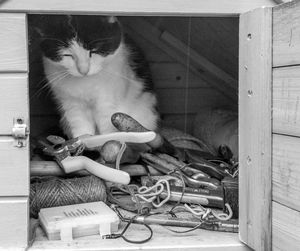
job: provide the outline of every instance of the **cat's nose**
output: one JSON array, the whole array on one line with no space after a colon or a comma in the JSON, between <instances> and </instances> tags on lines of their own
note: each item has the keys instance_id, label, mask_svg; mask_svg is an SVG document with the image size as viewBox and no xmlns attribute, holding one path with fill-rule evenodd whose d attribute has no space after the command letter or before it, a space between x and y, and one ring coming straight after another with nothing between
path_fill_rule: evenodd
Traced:
<instances>
[{"instance_id":1,"label":"cat's nose","mask_svg":"<svg viewBox=\"0 0 300 251\"><path fill-rule=\"evenodd\" d=\"M89 70L90 66L89 68L89 63L79 63L77 66L78 70L80 74L85 76L86 75L88 74Z\"/></svg>"},{"instance_id":2,"label":"cat's nose","mask_svg":"<svg viewBox=\"0 0 300 251\"><path fill-rule=\"evenodd\" d=\"M79 67L78 72L79 70L79 73L83 75L87 75L89 71L89 67Z\"/></svg>"}]
</instances>

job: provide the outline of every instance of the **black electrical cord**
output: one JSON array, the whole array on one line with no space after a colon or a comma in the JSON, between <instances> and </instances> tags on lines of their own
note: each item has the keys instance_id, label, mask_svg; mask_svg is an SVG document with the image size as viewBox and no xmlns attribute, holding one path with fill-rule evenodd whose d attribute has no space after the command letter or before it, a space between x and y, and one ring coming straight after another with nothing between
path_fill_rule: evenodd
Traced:
<instances>
[{"instance_id":1,"label":"black electrical cord","mask_svg":"<svg viewBox=\"0 0 300 251\"><path fill-rule=\"evenodd\" d=\"M194 227L187 230L181 231L174 230L170 228L165 226L164 228L172 232L180 234L191 232L196 230L200 228L200 227L203 223L204 222L200 222L199 224Z\"/></svg>"},{"instance_id":2,"label":"black electrical cord","mask_svg":"<svg viewBox=\"0 0 300 251\"><path fill-rule=\"evenodd\" d=\"M125 237L124 235L127 230L131 224L133 224L134 219L140 215L135 215L137 216L132 217L128 222L124 229L123 229L121 233L117 234L113 234L107 235L104 236L105 239L114 239L121 238L125 241L134 244L142 244L147 242L150 241L153 235L153 231L149 225L145 224L140 224L138 225L143 225L150 231L150 235L146 239L138 241L134 240L131 240ZM123 218L122 216L121 220Z\"/></svg>"}]
</instances>

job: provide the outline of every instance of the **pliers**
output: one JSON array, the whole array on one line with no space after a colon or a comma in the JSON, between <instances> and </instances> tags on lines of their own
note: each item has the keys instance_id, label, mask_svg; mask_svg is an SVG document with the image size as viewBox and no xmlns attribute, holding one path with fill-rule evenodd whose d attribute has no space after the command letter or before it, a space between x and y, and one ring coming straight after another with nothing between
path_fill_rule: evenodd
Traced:
<instances>
[{"instance_id":1,"label":"pliers","mask_svg":"<svg viewBox=\"0 0 300 251\"><path fill-rule=\"evenodd\" d=\"M179 165L175 165L159 155L155 155L150 153L141 153L141 155L143 162L151 166L161 172L165 174L170 174L178 177L183 179L184 183L188 186L194 188L199 188L218 189L221 184L219 180L210 177L206 175L201 171L191 167L188 165L183 166ZM185 173L189 171L189 174Z\"/></svg>"},{"instance_id":2,"label":"pliers","mask_svg":"<svg viewBox=\"0 0 300 251\"><path fill-rule=\"evenodd\" d=\"M116 140L122 143L128 142L129 143L146 143L151 141L156 137L156 133L152 131L147 132L141 132L137 133L133 132L119 132L102 135L87 135L65 141L63 138L56 136L50 136L46 138L53 144L43 141L39 141L42 149L43 153L54 158L60 167L67 173L69 173L85 169L94 175L111 182L123 184L129 184L130 180L129 174L123 171L108 167L93 160L85 156L80 155L84 149L92 149L100 147L108 141L112 140Z\"/></svg>"}]
</instances>

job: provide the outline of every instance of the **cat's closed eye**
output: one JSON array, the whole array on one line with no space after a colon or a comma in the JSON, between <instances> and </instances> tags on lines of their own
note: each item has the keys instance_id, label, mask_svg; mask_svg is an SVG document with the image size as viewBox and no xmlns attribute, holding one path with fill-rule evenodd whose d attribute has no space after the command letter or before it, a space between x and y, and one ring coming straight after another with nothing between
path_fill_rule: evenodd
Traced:
<instances>
[{"instance_id":1,"label":"cat's closed eye","mask_svg":"<svg viewBox=\"0 0 300 251\"><path fill-rule=\"evenodd\" d=\"M89 52L89 56L92 57L92 54L100 54L100 50L90 50Z\"/></svg>"},{"instance_id":2,"label":"cat's closed eye","mask_svg":"<svg viewBox=\"0 0 300 251\"><path fill-rule=\"evenodd\" d=\"M63 54L64 57L69 57L73 58L73 55L71 54Z\"/></svg>"}]
</instances>

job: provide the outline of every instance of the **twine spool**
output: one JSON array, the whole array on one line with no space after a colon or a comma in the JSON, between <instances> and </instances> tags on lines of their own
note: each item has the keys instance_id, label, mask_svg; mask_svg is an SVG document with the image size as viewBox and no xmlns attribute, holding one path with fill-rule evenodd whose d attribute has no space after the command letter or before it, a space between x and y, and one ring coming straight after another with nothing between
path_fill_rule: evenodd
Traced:
<instances>
[{"instance_id":1,"label":"twine spool","mask_svg":"<svg viewBox=\"0 0 300 251\"><path fill-rule=\"evenodd\" d=\"M38 178L33 181L30 187L30 212L31 216L37 218L40 210L42 208L54 207L68 205L84 203L99 201L106 201L106 188L104 182L100 179L94 176L86 176L86 177L67 179L60 178L56 177Z\"/></svg>"}]
</instances>

